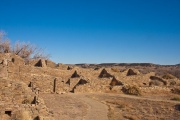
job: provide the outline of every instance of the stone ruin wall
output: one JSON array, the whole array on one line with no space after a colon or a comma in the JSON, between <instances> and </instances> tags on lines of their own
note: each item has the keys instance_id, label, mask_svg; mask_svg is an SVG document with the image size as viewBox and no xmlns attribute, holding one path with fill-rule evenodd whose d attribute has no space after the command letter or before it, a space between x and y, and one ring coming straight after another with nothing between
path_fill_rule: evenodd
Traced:
<instances>
[{"instance_id":1,"label":"stone ruin wall","mask_svg":"<svg viewBox=\"0 0 180 120\"><path fill-rule=\"evenodd\" d=\"M120 73L114 72L110 69L106 69L106 73L108 77L101 78L97 76L99 76L103 70L103 69L96 70L92 69L82 69L76 68L67 70L67 66L59 64L56 67L56 64L50 61L40 60L40 64L37 60L32 61L25 65L25 61L18 56L11 54L0 54L0 80L1 78L0 87L1 92L0 95L0 118L5 114L10 114L14 116L20 111L27 110L33 118L37 115L42 114L42 116L47 116L47 120L48 120L49 113L48 110L41 99L37 100L39 103L39 105L33 104L22 104L23 100L26 100L26 98L30 98L32 101L36 95L36 91L46 93L63 93L72 91L76 93L89 92L89 93L98 92L110 92L110 85L114 76L117 80L123 83L124 85L114 86L111 88L111 92L115 91L117 92L121 92L122 87L127 84L131 84L138 85L143 92L146 93L156 91L165 91L170 92L170 89L166 87L149 87L150 76L155 76L155 73L150 73L145 75L135 71L138 75L128 75L127 77L128 70L124 71ZM83 84L79 84L79 80L84 80L88 83ZM78 75L74 77L72 76L76 70ZM21 92L24 91L24 93Z\"/></svg>"},{"instance_id":2,"label":"stone ruin wall","mask_svg":"<svg viewBox=\"0 0 180 120\"><path fill-rule=\"evenodd\" d=\"M123 71L119 73L118 72L114 72L109 68L106 69L107 71L111 76L107 78L98 78L99 74L104 70L102 69L97 70L91 69L84 69L74 68L71 70L67 70L67 66L60 64L56 65L56 64L50 61L40 60L41 61L34 60L25 65L24 60L19 57L15 55L9 54L10 55L6 54L4 55L0 55L0 58L4 58L2 60L1 59L2 63L0 66L0 76L4 78L7 78L13 80L18 80L22 81L28 85L31 83L35 87L39 88L40 92L49 93L61 93L73 91L76 92L106 92L109 90L111 79L112 81L112 76L115 76L118 80L122 81L125 85L127 84L136 85L143 88L144 87L149 87L150 77L151 76L155 76L155 73L142 74L138 71L134 69L128 70ZM76 85L81 78L82 80L82 78L88 81L88 83L86 84L80 85ZM79 75L79 77L75 78L71 78L71 77L76 70ZM69 79L71 83L71 85L66 83ZM121 85L120 87L114 86L114 90L116 88L121 88ZM134 75L128 75L129 73L132 74L136 74Z\"/></svg>"},{"instance_id":3,"label":"stone ruin wall","mask_svg":"<svg viewBox=\"0 0 180 120\"><path fill-rule=\"evenodd\" d=\"M37 67L30 65L32 64L26 65L25 65L24 61L20 58L17 56L9 54L9 56L7 55L4 57L0 56L0 57L5 59L1 60L0 71L0 77L3 78L9 79L11 80L22 81L28 85L31 83L34 87L38 87L42 93L43 92L49 93L56 92L61 92L68 91L68 87L65 83L68 77L72 75L70 74L74 74L70 71L62 70L53 68L53 63L49 62L47 62L47 66L43 67ZM4 61L7 61L5 64ZM54 87L55 84L55 89Z\"/></svg>"},{"instance_id":4,"label":"stone ruin wall","mask_svg":"<svg viewBox=\"0 0 180 120\"><path fill-rule=\"evenodd\" d=\"M48 109L44 103L43 99L39 98L39 91L36 89L32 90L32 88L26 86L28 85L23 82L14 80L11 80L0 78L0 118L2 118L2 120L7 120L11 119L15 120L19 120L26 119L23 117L30 117L35 120L39 119L40 120L44 120L41 118L45 118L45 120L53 120L53 116L50 114Z\"/></svg>"}]
</instances>

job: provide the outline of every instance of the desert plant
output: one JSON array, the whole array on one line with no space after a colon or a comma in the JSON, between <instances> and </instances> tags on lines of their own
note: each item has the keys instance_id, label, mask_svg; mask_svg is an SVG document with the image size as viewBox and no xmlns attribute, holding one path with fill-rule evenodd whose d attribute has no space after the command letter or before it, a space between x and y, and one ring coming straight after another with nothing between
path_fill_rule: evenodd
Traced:
<instances>
[{"instance_id":1,"label":"desert plant","mask_svg":"<svg viewBox=\"0 0 180 120\"><path fill-rule=\"evenodd\" d=\"M0 53L13 53L21 57L26 60L33 59L47 59L51 56L49 54L45 54L43 49L34 45L30 43L20 42L19 41L17 42L13 45L11 44L9 39L5 38L6 34L4 31L0 31Z\"/></svg>"},{"instance_id":2,"label":"desert plant","mask_svg":"<svg viewBox=\"0 0 180 120\"><path fill-rule=\"evenodd\" d=\"M114 100L110 100L112 101L106 101L106 103L115 105L116 107L117 108L122 109L128 107L129 107L129 103L122 101Z\"/></svg>"},{"instance_id":3,"label":"desert plant","mask_svg":"<svg viewBox=\"0 0 180 120\"><path fill-rule=\"evenodd\" d=\"M3 37L7 34L5 32L1 31L0 32L0 53L7 53L11 51L11 49L10 40L6 38Z\"/></svg>"},{"instance_id":4,"label":"desert plant","mask_svg":"<svg viewBox=\"0 0 180 120\"><path fill-rule=\"evenodd\" d=\"M176 78L172 75L170 74L166 74L161 77L164 79L173 79Z\"/></svg>"},{"instance_id":5,"label":"desert plant","mask_svg":"<svg viewBox=\"0 0 180 120\"><path fill-rule=\"evenodd\" d=\"M179 101L180 101L180 97L175 97L170 100Z\"/></svg>"},{"instance_id":6,"label":"desert plant","mask_svg":"<svg viewBox=\"0 0 180 120\"><path fill-rule=\"evenodd\" d=\"M27 98L23 100L22 103L23 104L31 104L32 102L33 101L29 98Z\"/></svg>"},{"instance_id":7,"label":"desert plant","mask_svg":"<svg viewBox=\"0 0 180 120\"><path fill-rule=\"evenodd\" d=\"M171 82L170 80L170 85L173 86L177 84L176 81L172 80Z\"/></svg>"},{"instance_id":8,"label":"desert plant","mask_svg":"<svg viewBox=\"0 0 180 120\"><path fill-rule=\"evenodd\" d=\"M180 94L180 88L173 88L171 91L173 92L171 93Z\"/></svg>"},{"instance_id":9,"label":"desert plant","mask_svg":"<svg viewBox=\"0 0 180 120\"><path fill-rule=\"evenodd\" d=\"M140 96L141 95L141 91L137 86L133 86L127 85L128 86L124 86L123 89L122 89L125 94L134 95Z\"/></svg>"}]
</instances>

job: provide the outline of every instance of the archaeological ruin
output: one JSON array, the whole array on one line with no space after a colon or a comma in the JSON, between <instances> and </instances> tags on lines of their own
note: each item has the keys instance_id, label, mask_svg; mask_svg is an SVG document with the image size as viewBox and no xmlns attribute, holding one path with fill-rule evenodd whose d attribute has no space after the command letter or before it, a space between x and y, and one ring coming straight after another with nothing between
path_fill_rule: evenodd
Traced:
<instances>
[{"instance_id":1,"label":"archaeological ruin","mask_svg":"<svg viewBox=\"0 0 180 120\"><path fill-rule=\"evenodd\" d=\"M104 93L115 92L120 94L124 94L123 87L130 85L131 86L136 86L140 89L142 94L150 93L154 91L160 91L171 92L172 80L164 78L157 76L155 72L151 72L144 74L133 68L120 71L109 68L104 68L99 67L91 68L84 68L80 67L61 64L56 64L52 61L40 59L41 60L33 60L26 62L20 57L14 54L8 53L1 53L0 56L0 118L3 118L3 120L10 118L17 120L21 118L29 116L34 120L54 120L52 115L46 106L43 100L39 95L40 93L63 94L71 92L72 93ZM179 84L180 82L178 78L173 78L174 84Z\"/></svg>"}]
</instances>

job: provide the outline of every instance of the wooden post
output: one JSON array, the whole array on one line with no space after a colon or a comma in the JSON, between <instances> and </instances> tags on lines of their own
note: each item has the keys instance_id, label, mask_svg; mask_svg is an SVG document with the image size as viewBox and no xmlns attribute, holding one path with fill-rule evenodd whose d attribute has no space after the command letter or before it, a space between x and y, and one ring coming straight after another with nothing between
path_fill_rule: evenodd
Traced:
<instances>
[{"instance_id":1,"label":"wooden post","mask_svg":"<svg viewBox=\"0 0 180 120\"><path fill-rule=\"evenodd\" d=\"M56 81L57 79L55 77L54 82L53 91L55 94L56 90Z\"/></svg>"},{"instance_id":2,"label":"wooden post","mask_svg":"<svg viewBox=\"0 0 180 120\"><path fill-rule=\"evenodd\" d=\"M34 92L34 86L32 81L31 84L32 92Z\"/></svg>"}]
</instances>

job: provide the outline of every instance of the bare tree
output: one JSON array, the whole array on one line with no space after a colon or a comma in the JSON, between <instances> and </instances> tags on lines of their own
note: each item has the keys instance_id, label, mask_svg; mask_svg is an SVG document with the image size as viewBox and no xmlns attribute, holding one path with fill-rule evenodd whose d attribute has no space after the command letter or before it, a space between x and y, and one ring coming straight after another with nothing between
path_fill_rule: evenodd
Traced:
<instances>
[{"instance_id":1,"label":"bare tree","mask_svg":"<svg viewBox=\"0 0 180 120\"><path fill-rule=\"evenodd\" d=\"M0 33L0 40L2 40L6 33L5 32L1 30Z\"/></svg>"},{"instance_id":2,"label":"bare tree","mask_svg":"<svg viewBox=\"0 0 180 120\"><path fill-rule=\"evenodd\" d=\"M33 55L33 59L49 59L50 58L50 54L46 54L44 51L44 49L37 47L35 53Z\"/></svg>"},{"instance_id":3,"label":"bare tree","mask_svg":"<svg viewBox=\"0 0 180 120\"><path fill-rule=\"evenodd\" d=\"M4 31L0 31L0 53L9 53L11 51L11 47L10 40L6 38L4 38L6 34Z\"/></svg>"},{"instance_id":4,"label":"bare tree","mask_svg":"<svg viewBox=\"0 0 180 120\"><path fill-rule=\"evenodd\" d=\"M10 40L8 39L6 39L4 38L6 34L4 31L0 31L0 53L13 53L21 57L26 60L33 59L49 59L50 55L49 54L45 54L44 50L43 49L32 44L28 42L29 43L21 42L18 41L14 44L16 45L11 46Z\"/></svg>"},{"instance_id":5,"label":"bare tree","mask_svg":"<svg viewBox=\"0 0 180 120\"><path fill-rule=\"evenodd\" d=\"M14 53L19 56L20 56L25 59L27 59L27 60L32 58L33 59L49 59L50 56L47 54L45 54L43 49L34 45L30 43L18 42L20 41L16 42L13 49L13 53Z\"/></svg>"},{"instance_id":6,"label":"bare tree","mask_svg":"<svg viewBox=\"0 0 180 120\"><path fill-rule=\"evenodd\" d=\"M30 59L31 57L31 56L35 50L36 48L32 45L30 43L26 43L22 42L22 43L18 41L19 42L16 42L13 49L13 53L14 53L19 56L25 59Z\"/></svg>"}]
</instances>

